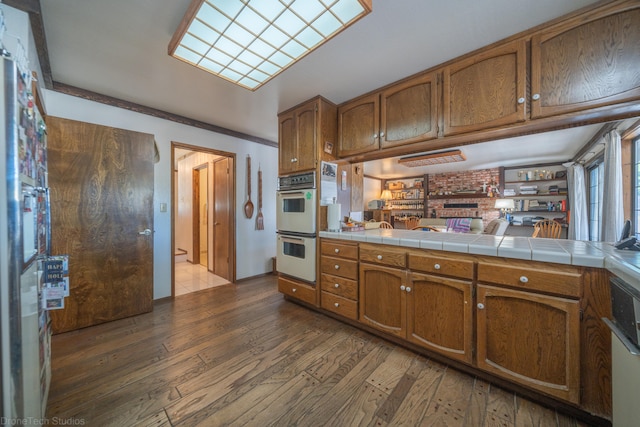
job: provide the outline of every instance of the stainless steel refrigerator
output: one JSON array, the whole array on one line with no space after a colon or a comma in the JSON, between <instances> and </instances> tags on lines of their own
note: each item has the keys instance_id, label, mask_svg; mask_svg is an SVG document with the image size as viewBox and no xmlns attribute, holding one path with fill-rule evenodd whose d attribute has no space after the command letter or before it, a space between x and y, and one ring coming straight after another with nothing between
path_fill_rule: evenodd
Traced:
<instances>
[{"instance_id":1,"label":"stainless steel refrigerator","mask_svg":"<svg viewBox=\"0 0 640 427\"><path fill-rule=\"evenodd\" d=\"M45 124L37 109L31 92L30 75L18 68L13 60L0 57L0 75L2 79L0 90L0 125L3 140L0 146L0 175L6 178L0 185L0 334L1 368L0 372L2 405L0 409L2 422L11 425L36 423L44 418L50 378L50 324L48 312L44 309L41 296L43 281L39 266L49 254L50 226L47 181L46 132Z\"/></svg>"}]
</instances>

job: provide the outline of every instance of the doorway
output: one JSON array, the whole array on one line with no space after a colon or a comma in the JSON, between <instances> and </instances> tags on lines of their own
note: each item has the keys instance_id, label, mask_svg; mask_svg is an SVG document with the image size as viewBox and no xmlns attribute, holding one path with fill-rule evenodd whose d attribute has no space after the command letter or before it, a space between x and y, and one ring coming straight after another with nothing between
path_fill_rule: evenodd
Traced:
<instances>
[{"instance_id":1,"label":"doorway","mask_svg":"<svg viewBox=\"0 0 640 427\"><path fill-rule=\"evenodd\" d=\"M174 202L172 213L172 295L176 296L222 284L233 283L235 279L235 192L235 154L176 142L172 142L172 198Z\"/></svg>"}]
</instances>

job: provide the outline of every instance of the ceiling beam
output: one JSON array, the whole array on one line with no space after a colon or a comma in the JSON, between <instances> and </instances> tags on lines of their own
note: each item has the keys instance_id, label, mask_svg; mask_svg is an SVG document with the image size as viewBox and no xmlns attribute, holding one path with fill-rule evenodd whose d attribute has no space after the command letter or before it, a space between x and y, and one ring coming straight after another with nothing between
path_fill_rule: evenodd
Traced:
<instances>
[{"instance_id":1,"label":"ceiling beam","mask_svg":"<svg viewBox=\"0 0 640 427\"><path fill-rule=\"evenodd\" d=\"M273 147L278 147L278 143L273 141L232 130L208 123L138 104L68 85L54 81L52 89L57 92L124 109L166 120L206 130Z\"/></svg>"}]
</instances>

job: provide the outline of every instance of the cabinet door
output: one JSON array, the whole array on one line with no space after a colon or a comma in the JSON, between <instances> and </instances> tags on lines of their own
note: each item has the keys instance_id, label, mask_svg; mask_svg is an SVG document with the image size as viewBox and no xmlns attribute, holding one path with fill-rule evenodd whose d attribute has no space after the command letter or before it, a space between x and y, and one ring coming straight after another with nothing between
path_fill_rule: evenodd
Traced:
<instances>
[{"instance_id":1,"label":"cabinet door","mask_svg":"<svg viewBox=\"0 0 640 427\"><path fill-rule=\"evenodd\" d=\"M616 103L640 99L640 15L640 4L636 1L626 1L600 9L587 15L565 22L532 37L531 53L532 57L532 117L544 117Z\"/></svg>"},{"instance_id":2,"label":"cabinet door","mask_svg":"<svg viewBox=\"0 0 640 427\"><path fill-rule=\"evenodd\" d=\"M379 94L374 94L343 105L338 108L338 131L339 135L338 156L343 157L365 152L373 151L379 149L380 145L379 135Z\"/></svg>"},{"instance_id":3,"label":"cabinet door","mask_svg":"<svg viewBox=\"0 0 640 427\"><path fill-rule=\"evenodd\" d=\"M472 322L473 304L471 290L471 282L446 278L438 276L412 273L410 289L407 293L407 313L408 317L407 338L412 342L457 360L467 363L472 363Z\"/></svg>"},{"instance_id":4,"label":"cabinet door","mask_svg":"<svg viewBox=\"0 0 640 427\"><path fill-rule=\"evenodd\" d=\"M477 363L479 368L532 388L573 403L579 403L580 375L580 343L579 306L578 301L482 285L478 285L477 306Z\"/></svg>"},{"instance_id":5,"label":"cabinet door","mask_svg":"<svg viewBox=\"0 0 640 427\"><path fill-rule=\"evenodd\" d=\"M297 132L297 136L296 171L302 171L314 169L316 165L317 149L316 141L317 121L317 102L311 102L296 110Z\"/></svg>"},{"instance_id":6,"label":"cabinet door","mask_svg":"<svg viewBox=\"0 0 640 427\"><path fill-rule=\"evenodd\" d=\"M360 296L359 319L363 323L385 332L406 338L406 271L392 268L378 266L360 262L360 281L359 290Z\"/></svg>"},{"instance_id":7,"label":"cabinet door","mask_svg":"<svg viewBox=\"0 0 640 427\"><path fill-rule=\"evenodd\" d=\"M382 92L381 97L381 119L380 134L381 148L388 147L437 138L437 104L436 73L430 73L392 87Z\"/></svg>"},{"instance_id":8,"label":"cabinet door","mask_svg":"<svg viewBox=\"0 0 640 427\"><path fill-rule=\"evenodd\" d=\"M283 175L295 171L295 165L294 160L296 156L297 150L296 124L295 117L295 112L292 112L279 116L279 174Z\"/></svg>"},{"instance_id":9,"label":"cabinet door","mask_svg":"<svg viewBox=\"0 0 640 427\"><path fill-rule=\"evenodd\" d=\"M445 68L443 73L444 83L444 134L449 135L473 131L510 124L525 120L526 116L525 102L526 90L526 43L522 40L491 49L453 64Z\"/></svg>"}]
</instances>

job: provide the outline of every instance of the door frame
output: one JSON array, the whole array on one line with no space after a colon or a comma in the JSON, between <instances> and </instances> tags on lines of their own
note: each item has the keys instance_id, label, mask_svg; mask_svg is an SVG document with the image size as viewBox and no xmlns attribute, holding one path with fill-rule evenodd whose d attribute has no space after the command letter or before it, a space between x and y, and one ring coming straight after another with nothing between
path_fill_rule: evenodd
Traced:
<instances>
[{"instance_id":1,"label":"door frame","mask_svg":"<svg viewBox=\"0 0 640 427\"><path fill-rule=\"evenodd\" d=\"M236 153L229 152L172 141L171 144L171 158L170 162L171 174L171 197L172 203L175 203L175 199L177 188L177 178L175 172L175 149L182 149L230 158L232 164L229 173L229 194L231 195L230 214L233 219L229 225L230 229L230 236L234 236L229 241L229 249L230 281L235 284L236 278L236 195ZM171 210L171 245L170 249L171 253L171 298L175 298L175 233L176 209L175 205Z\"/></svg>"},{"instance_id":2,"label":"door frame","mask_svg":"<svg viewBox=\"0 0 640 427\"><path fill-rule=\"evenodd\" d=\"M194 265L201 264L200 253L201 255L201 241L200 234L201 228L200 224L201 208L200 202L201 198L201 193L200 188L201 182L200 173L203 169L207 170L207 189L209 180L208 169L208 164L201 164L196 166L192 170L192 221L192 261ZM207 199L207 210L210 202ZM209 234L207 230L207 235Z\"/></svg>"}]
</instances>

